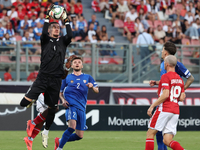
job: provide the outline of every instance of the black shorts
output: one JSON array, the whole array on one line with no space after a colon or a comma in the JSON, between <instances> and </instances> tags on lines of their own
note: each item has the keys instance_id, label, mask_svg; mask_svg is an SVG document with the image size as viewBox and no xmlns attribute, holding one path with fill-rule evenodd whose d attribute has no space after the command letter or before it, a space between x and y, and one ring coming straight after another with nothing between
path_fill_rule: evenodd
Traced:
<instances>
[{"instance_id":1,"label":"black shorts","mask_svg":"<svg viewBox=\"0 0 200 150\"><path fill-rule=\"evenodd\" d=\"M36 79L25 95L27 97L34 100L37 100L39 95L42 93L44 93L44 100L45 104L49 106L50 107L56 107L56 106L58 103L59 98L59 94L61 86L62 79L51 76L40 74L39 73Z\"/></svg>"}]
</instances>

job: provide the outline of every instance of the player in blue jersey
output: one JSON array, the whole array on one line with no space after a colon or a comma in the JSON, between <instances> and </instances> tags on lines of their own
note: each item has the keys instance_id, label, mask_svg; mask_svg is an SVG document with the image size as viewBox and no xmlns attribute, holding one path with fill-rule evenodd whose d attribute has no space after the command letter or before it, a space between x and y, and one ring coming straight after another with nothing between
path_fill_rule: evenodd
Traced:
<instances>
[{"instance_id":1,"label":"player in blue jersey","mask_svg":"<svg viewBox=\"0 0 200 150\"><path fill-rule=\"evenodd\" d=\"M61 139L57 138L55 138L55 146L54 150L62 150L63 146L68 142L79 140L83 138L84 131L87 129L86 122L86 111L85 113L86 108L88 89L91 88L95 93L99 93L98 85L90 75L82 73L83 63L81 57L74 57L76 58L72 59L72 63L71 68L73 68L73 73L68 75L63 81L62 79L62 84L60 92L60 98L62 101L62 105L66 108L67 108L65 115L66 119L68 122L68 128L63 134ZM76 132L73 134L74 130Z\"/></svg>"},{"instance_id":2,"label":"player in blue jersey","mask_svg":"<svg viewBox=\"0 0 200 150\"><path fill-rule=\"evenodd\" d=\"M187 79L186 84L185 82L184 88L185 90L191 85L194 80L194 78L190 72L182 63L177 61L177 64L175 68L176 73L180 75L180 77L183 77ZM164 60L166 56L171 55L175 55L177 50L176 51L176 47L173 43L169 42L166 42L163 46L162 55L162 59ZM164 145L163 140L162 132L157 132L156 137L158 146L158 150L167 150L167 147ZM160 66L160 77L167 72L166 71L164 68L164 61L163 61ZM150 86L159 85L159 81L151 80L150 82Z\"/></svg>"}]
</instances>

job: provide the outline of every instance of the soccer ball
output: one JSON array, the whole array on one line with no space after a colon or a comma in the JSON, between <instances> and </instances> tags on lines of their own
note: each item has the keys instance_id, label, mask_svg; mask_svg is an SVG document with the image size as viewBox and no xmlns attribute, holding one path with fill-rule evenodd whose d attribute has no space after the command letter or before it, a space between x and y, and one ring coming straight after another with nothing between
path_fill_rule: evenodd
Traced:
<instances>
[{"instance_id":1,"label":"soccer ball","mask_svg":"<svg viewBox=\"0 0 200 150\"><path fill-rule=\"evenodd\" d=\"M64 11L64 8L63 7L58 5L54 5L54 7L52 8L50 12L50 16L54 19L59 20L61 17Z\"/></svg>"}]
</instances>

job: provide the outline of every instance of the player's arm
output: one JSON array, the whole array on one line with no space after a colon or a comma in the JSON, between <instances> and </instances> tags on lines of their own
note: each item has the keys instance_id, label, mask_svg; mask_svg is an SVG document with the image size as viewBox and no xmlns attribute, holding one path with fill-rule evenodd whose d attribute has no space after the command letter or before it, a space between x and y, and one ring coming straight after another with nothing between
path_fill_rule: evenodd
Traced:
<instances>
[{"instance_id":1,"label":"player's arm","mask_svg":"<svg viewBox=\"0 0 200 150\"><path fill-rule=\"evenodd\" d=\"M62 102L62 105L66 108L68 108L69 104L64 97L63 93L64 89L67 85L66 83L66 79L64 79L63 81L62 79L62 83L59 96Z\"/></svg>"},{"instance_id":2,"label":"player's arm","mask_svg":"<svg viewBox=\"0 0 200 150\"><path fill-rule=\"evenodd\" d=\"M181 94L179 100L180 101L182 102L182 100L183 102L186 96L185 92L184 92L182 93Z\"/></svg>"},{"instance_id":3,"label":"player's arm","mask_svg":"<svg viewBox=\"0 0 200 150\"><path fill-rule=\"evenodd\" d=\"M161 81L150 80L149 84L151 87L155 85L159 85L159 82Z\"/></svg>"},{"instance_id":4,"label":"player's arm","mask_svg":"<svg viewBox=\"0 0 200 150\"><path fill-rule=\"evenodd\" d=\"M95 93L99 93L99 88L98 87L94 87L92 83L90 83L86 84L87 87L92 89Z\"/></svg>"},{"instance_id":5,"label":"player's arm","mask_svg":"<svg viewBox=\"0 0 200 150\"><path fill-rule=\"evenodd\" d=\"M189 78L187 78L187 80L184 86L185 91L192 83L193 83L194 79L193 75L191 74Z\"/></svg>"},{"instance_id":6,"label":"player's arm","mask_svg":"<svg viewBox=\"0 0 200 150\"><path fill-rule=\"evenodd\" d=\"M147 114L151 117L152 116L152 112L154 108L155 107L159 105L165 101L169 96L169 89L164 89L162 94L149 108L147 112Z\"/></svg>"},{"instance_id":7,"label":"player's arm","mask_svg":"<svg viewBox=\"0 0 200 150\"><path fill-rule=\"evenodd\" d=\"M65 66L64 72L65 72L63 76L62 75L62 79L65 79L67 77L69 70L70 72L71 64L71 60L75 57L77 56L75 55L73 55L68 58L66 63Z\"/></svg>"},{"instance_id":8,"label":"player's arm","mask_svg":"<svg viewBox=\"0 0 200 150\"><path fill-rule=\"evenodd\" d=\"M71 27L69 23L69 18L67 17L67 13L65 8L62 16L62 18L66 27L67 35L66 33L64 41L65 45L69 45L71 42L71 40L73 36Z\"/></svg>"}]
</instances>

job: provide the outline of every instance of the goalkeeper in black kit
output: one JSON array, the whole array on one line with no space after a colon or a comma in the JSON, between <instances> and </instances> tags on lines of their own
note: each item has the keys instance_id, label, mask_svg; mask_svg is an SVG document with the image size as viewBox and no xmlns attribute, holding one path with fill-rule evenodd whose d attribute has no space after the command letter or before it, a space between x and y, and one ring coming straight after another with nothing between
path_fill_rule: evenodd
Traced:
<instances>
[{"instance_id":1,"label":"goalkeeper in black kit","mask_svg":"<svg viewBox=\"0 0 200 150\"><path fill-rule=\"evenodd\" d=\"M45 93L44 98L45 104L48 105L46 121L45 128L43 132L44 136L43 140L46 140L46 144L48 137L44 134L48 134L49 129L54 119L57 106L59 98L59 94L62 80L62 78L69 70L69 68L64 68L63 66L65 58L66 50L67 46L71 43L72 36L72 32L67 15L66 11L64 11L61 18L64 22L66 27L67 34L64 36L60 36L60 27L57 22L53 22L49 23L50 16L50 12L54 5L51 5L48 9L45 20L42 33L40 40L41 40L41 50L42 48L40 69L37 77L30 88L21 101L20 104L23 107L30 107L35 100L36 100L41 93ZM33 121L29 120L27 123L27 135L30 137L34 128L37 124ZM30 150L32 149L32 144L29 149ZM45 118L41 116L41 121L43 121L42 118ZM46 145L45 149L48 146Z\"/></svg>"}]
</instances>

